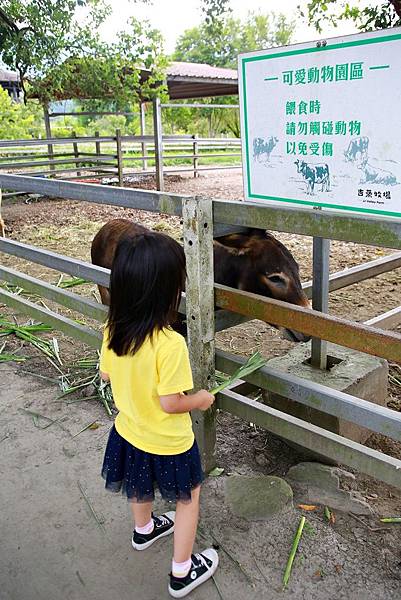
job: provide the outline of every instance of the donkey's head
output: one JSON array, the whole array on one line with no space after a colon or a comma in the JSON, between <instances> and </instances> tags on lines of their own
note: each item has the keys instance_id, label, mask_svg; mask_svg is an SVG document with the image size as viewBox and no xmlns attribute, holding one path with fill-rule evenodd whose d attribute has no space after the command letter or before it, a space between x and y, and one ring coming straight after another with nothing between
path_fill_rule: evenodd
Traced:
<instances>
[{"instance_id":1,"label":"donkey's head","mask_svg":"<svg viewBox=\"0 0 401 600\"><path fill-rule=\"evenodd\" d=\"M310 303L303 290L300 279L298 265L291 253L283 244L270 234L263 230L253 229L245 233L231 234L218 239L215 243L215 279L219 283L307 308L310 308ZM287 339L294 341L307 341L310 337L291 329L277 327Z\"/></svg>"}]
</instances>

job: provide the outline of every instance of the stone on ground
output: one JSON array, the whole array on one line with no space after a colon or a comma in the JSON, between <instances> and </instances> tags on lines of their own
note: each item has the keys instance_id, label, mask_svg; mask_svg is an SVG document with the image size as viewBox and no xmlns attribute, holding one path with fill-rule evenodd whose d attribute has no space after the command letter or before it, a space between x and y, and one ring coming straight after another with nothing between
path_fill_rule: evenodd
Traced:
<instances>
[{"instance_id":1,"label":"stone on ground","mask_svg":"<svg viewBox=\"0 0 401 600\"><path fill-rule=\"evenodd\" d=\"M286 481L280 478L272 476L257 475L249 476L236 475L229 477L226 481L225 495L227 503L234 515L250 520L260 520L267 519L276 514L288 510L292 505L293 494L291 488Z\"/></svg>"},{"instance_id":2,"label":"stone on ground","mask_svg":"<svg viewBox=\"0 0 401 600\"><path fill-rule=\"evenodd\" d=\"M369 506L358 492L345 490L341 489L339 475L340 471L345 476L353 478L353 475L335 467L315 462L302 462L290 468L287 474L287 478L294 490L295 499L297 503L318 504L326 505L332 508L343 512L368 515L372 513Z\"/></svg>"}]
</instances>

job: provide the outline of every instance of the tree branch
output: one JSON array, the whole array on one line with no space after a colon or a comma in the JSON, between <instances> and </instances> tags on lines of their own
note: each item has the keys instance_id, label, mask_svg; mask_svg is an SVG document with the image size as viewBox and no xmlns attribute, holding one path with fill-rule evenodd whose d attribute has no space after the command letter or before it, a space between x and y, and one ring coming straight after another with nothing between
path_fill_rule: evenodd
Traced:
<instances>
[{"instance_id":1,"label":"tree branch","mask_svg":"<svg viewBox=\"0 0 401 600\"><path fill-rule=\"evenodd\" d=\"M11 20L5 12L5 11L0 8L0 21L2 21L11 29L16 33L18 33L19 29L17 25Z\"/></svg>"}]
</instances>

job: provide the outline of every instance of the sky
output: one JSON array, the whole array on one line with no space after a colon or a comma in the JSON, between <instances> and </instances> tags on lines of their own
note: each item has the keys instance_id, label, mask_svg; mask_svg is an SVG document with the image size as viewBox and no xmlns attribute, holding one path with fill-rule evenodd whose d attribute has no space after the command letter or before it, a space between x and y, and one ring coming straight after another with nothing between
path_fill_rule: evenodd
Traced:
<instances>
[{"instance_id":1,"label":"sky","mask_svg":"<svg viewBox=\"0 0 401 600\"><path fill-rule=\"evenodd\" d=\"M111 41L115 33L123 28L128 17L133 15L141 19L147 18L152 25L161 31L165 39L165 48L167 53L172 53L174 49L176 40L183 31L199 24L201 19L200 0L154 0L152 5L145 5L127 0L120 0L114 3L115 7L113 14L103 26L101 32L103 38ZM244 18L249 11L283 13L290 19L294 19L298 13L297 6L306 4L305 0L240 0L231 0L231 5L234 17ZM304 21L299 20L293 42L301 42L314 40L324 37L332 37L338 35L344 35L357 32L352 23L341 23L338 28L326 28L323 35L319 35L314 29L308 28Z\"/></svg>"}]
</instances>

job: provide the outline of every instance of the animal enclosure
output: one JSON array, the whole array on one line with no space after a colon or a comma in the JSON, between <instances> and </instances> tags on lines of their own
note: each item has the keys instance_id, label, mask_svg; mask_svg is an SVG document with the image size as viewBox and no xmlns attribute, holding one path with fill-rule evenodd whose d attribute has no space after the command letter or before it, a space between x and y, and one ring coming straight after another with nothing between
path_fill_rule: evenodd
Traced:
<instances>
[{"instance_id":1,"label":"animal enclosure","mask_svg":"<svg viewBox=\"0 0 401 600\"><path fill-rule=\"evenodd\" d=\"M197 178L202 172L209 171L239 168L240 148L240 140L236 138L204 138L188 135L163 135L156 143L153 135L131 136L122 136L118 129L114 136L100 135L81 137L16 140L0 140L0 172L41 177L63 178L63 180L113 178L122 186L124 174L128 176L157 174L161 182L165 174L188 172ZM18 193L14 191L3 195L14 195Z\"/></svg>"},{"instance_id":2,"label":"animal enclosure","mask_svg":"<svg viewBox=\"0 0 401 600\"><path fill-rule=\"evenodd\" d=\"M296 209L281 209L253 204L194 199L171 195L117 188L109 189L93 185L41 180L31 178L0 175L1 186L16 190L44 193L50 196L138 208L183 216L185 245L191 282L187 291L186 305L189 327L189 344L195 370L196 386L204 385L214 376L214 367L229 373L234 371L241 359L213 349L214 331L236 322L233 311L249 318L258 318L285 327L289 325L307 334L394 360L401 360L400 336L279 302L215 285L215 302L220 308L230 309L230 313L218 311L213 325L213 280L210 267L210 254L213 236L221 235L232 226L242 225L364 243L393 248L401 248L400 224L392 220L319 213ZM219 395L218 407L260 425L281 436L400 487L399 461L272 409L232 391ZM250 377L250 381L263 388L277 392L309 406L317 396L324 411L353 421L400 440L400 415L394 411L372 405L364 401L266 368ZM109 272L66 257L3 238L0 242L0 250L106 285ZM37 290L42 295L100 320L105 316L104 306L2 267L1 278ZM99 333L1 290L0 299L20 311L49 323L95 347L99 345ZM204 456L208 465L213 464L214 432L213 415L209 414L204 422L197 416L198 436L203 443Z\"/></svg>"}]
</instances>

